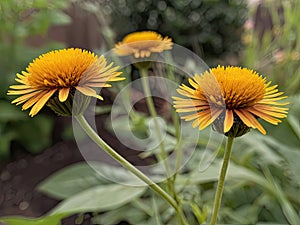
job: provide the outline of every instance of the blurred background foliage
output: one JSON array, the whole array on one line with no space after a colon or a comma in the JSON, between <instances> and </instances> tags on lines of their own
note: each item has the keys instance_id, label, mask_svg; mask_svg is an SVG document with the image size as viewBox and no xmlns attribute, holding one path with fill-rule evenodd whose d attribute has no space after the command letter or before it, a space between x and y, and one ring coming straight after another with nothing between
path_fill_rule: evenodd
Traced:
<instances>
[{"instance_id":1,"label":"blurred background foliage","mask_svg":"<svg viewBox=\"0 0 300 225\"><path fill-rule=\"evenodd\" d=\"M0 119L0 161L8 158L12 143L16 144L19 148L23 148L32 153L37 153L50 146L52 140L51 135L53 126L53 120L49 117L45 115L41 115L34 119L29 118L28 114L21 112L20 107L13 106L10 102L12 98L6 95L9 86L14 82L15 74L25 69L30 61L41 54L53 49L63 47L64 43L50 42L37 48L27 45L28 38L38 35L46 35L50 26L66 24L70 22L70 17L62 11L68 7L68 1L54 0L49 1L43 0L1 0L0 3L0 68L1 79L0 86L0 106L1 110Z\"/></svg>"},{"instance_id":2,"label":"blurred background foliage","mask_svg":"<svg viewBox=\"0 0 300 225\"><path fill-rule=\"evenodd\" d=\"M242 64L259 71L281 87L288 94L292 95L300 93L300 70L299 66L300 58L300 29L298 25L300 18L299 9L300 11L300 1L290 0L281 1L277 0L271 1L266 1L251 11L252 16L245 25L245 31L242 36L244 44L244 48L242 52Z\"/></svg>"},{"instance_id":3,"label":"blurred background foliage","mask_svg":"<svg viewBox=\"0 0 300 225\"><path fill-rule=\"evenodd\" d=\"M268 132L267 137L253 131L236 141L232 157L231 169L228 174L228 184L225 189L223 205L220 216L222 222L233 224L298 224L300 208L300 179L299 175L300 143L300 71L299 67L300 53L300 28L298 24L300 19L300 2L296 0L263 0L260 4L248 5L246 0L177 0L173 1L141 0L87 1L73 0L69 4L80 8L82 12L93 15L98 25L91 28L99 33L102 43L91 50L103 52L109 49L126 34L137 30L152 29L169 36L177 43L191 49L201 56L210 67L218 63L226 64L230 62L257 70L289 95L290 109L288 117L277 127L263 123ZM41 48L32 48L27 45L26 39L33 34L45 34L50 26L56 24L67 24L71 19L64 13L69 6L66 1L55 0L51 1L17 1L4 0L0 1L1 42L0 69L2 78L0 85L0 153L7 156L12 141L17 142L29 151L37 152L49 145L54 122L44 113L30 121L26 113L22 113L19 108L10 104L6 92L16 72L23 70L31 60L42 52L64 44L49 43ZM101 177L85 164L76 164L53 175L39 186L39 190L61 201L64 208L54 209L51 215L43 219L45 223L59 220L70 212L93 212L94 224L115 224L124 221L137 225L153 224L160 220L162 224L174 224L175 213L169 210L168 205L154 196L144 188L129 189L120 185L111 183ZM205 172L200 173L198 169L200 158L209 136L208 131L203 131L196 153L185 169L185 175L179 175L177 182L181 197L193 204L184 206L192 225L205 221L210 210L219 169L219 158L225 150L221 148L217 159ZM131 129L147 135L147 123L149 119L146 114L140 113L138 123L132 123ZM125 173L114 168L99 165L102 169L121 177ZM167 137L169 142L177 142L172 134ZM107 204L95 204L97 199ZM80 47L85 47L89 43L82 43ZM131 201L126 198L130 192ZM45 142L36 143L37 139ZM120 198L114 198L118 193ZM64 43L67 47L71 43Z\"/></svg>"},{"instance_id":4,"label":"blurred background foliage","mask_svg":"<svg viewBox=\"0 0 300 225\"><path fill-rule=\"evenodd\" d=\"M101 2L101 11L106 17L111 28L114 32L117 40L121 39L127 34L139 30L156 30L163 34L171 37L175 43L190 49L203 58L210 65L215 63L229 54L236 54L240 51L242 46L241 39L242 28L248 14L247 5L247 1L235 0L178 0L174 1L170 0L165 1L159 0L117 0L113 1L105 0Z\"/></svg>"},{"instance_id":5,"label":"blurred background foliage","mask_svg":"<svg viewBox=\"0 0 300 225\"><path fill-rule=\"evenodd\" d=\"M2 0L0 4L0 49L1 53L0 58L1 71L0 96L1 111L8 112L0 115L0 142L4 144L0 145L0 160L9 158L10 144L14 143L32 153L38 153L51 144L51 134L53 127L53 120L44 113L37 116L33 121L25 114L20 112L20 107L11 106L10 102L13 98L6 95L8 86L14 82L15 74L25 69L29 62L41 54L53 49L61 48L66 46L81 47L100 52L111 49L117 41L122 39L125 34L138 30L152 29L157 30L164 35L169 35L176 43L191 49L205 59L209 65L213 65L226 55L237 54L241 48L241 41L242 27L247 15L247 6L244 1L232 0L199 0L155 1L145 0L141 1L131 0L98 1L66 0L53 0L49 1L43 0ZM70 40L54 41L48 38L44 42L36 44L34 37L49 37L49 29L54 26L61 27L74 38ZM31 136L26 131L31 125L35 127ZM37 144L34 137L38 135L44 138ZM83 34L80 29L86 29ZM22 139L27 136L26 140Z\"/></svg>"}]
</instances>

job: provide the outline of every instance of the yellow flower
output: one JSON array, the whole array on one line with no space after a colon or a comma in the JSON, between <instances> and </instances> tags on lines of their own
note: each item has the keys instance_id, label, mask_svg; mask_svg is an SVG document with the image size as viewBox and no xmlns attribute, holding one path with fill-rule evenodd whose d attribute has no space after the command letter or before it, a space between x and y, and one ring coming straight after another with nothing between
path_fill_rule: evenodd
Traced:
<instances>
[{"instance_id":1,"label":"yellow flower","mask_svg":"<svg viewBox=\"0 0 300 225\"><path fill-rule=\"evenodd\" d=\"M136 58L142 58L149 57L153 53L158 53L171 49L173 44L171 38L167 37L163 37L159 34L153 31L142 31L140 32L136 32L128 34L123 40L115 45L115 52L120 56L125 56L132 55Z\"/></svg>"},{"instance_id":2,"label":"yellow flower","mask_svg":"<svg viewBox=\"0 0 300 225\"><path fill-rule=\"evenodd\" d=\"M106 82L122 80L124 78L117 77L122 73L117 71L118 67L112 67L112 63L108 65L104 56L99 57L96 55L86 50L70 48L70 49L57 50L46 53L33 60L26 69L20 75L18 72L16 80L20 84L10 86L10 90L8 91L8 95L23 95L12 101L15 105L23 104L22 111L32 107L29 115L32 116L36 115L47 102L52 98L56 97L59 103L65 102L71 94L72 98L76 89L85 96L91 96L102 100L102 97L96 93L94 88L107 87L111 86Z\"/></svg>"},{"instance_id":3,"label":"yellow flower","mask_svg":"<svg viewBox=\"0 0 300 225\"><path fill-rule=\"evenodd\" d=\"M174 106L177 112L186 113L191 113L181 117L187 121L193 121L192 126L197 127L201 130L213 123L213 127L219 132L228 135L237 137L242 135L249 131L250 128L257 128L261 133L266 134L266 131L257 119L260 118L272 124L276 125L282 121L278 118L286 118L288 108L281 107L290 103L280 103L279 101L286 98L286 96L282 96L283 92L278 92L277 85L271 86L271 82L266 82L266 79L259 75L254 71L244 68L228 66L227 67L220 66L205 72L201 75L196 74L189 82L192 88L184 84L177 89L178 93L188 98L173 97L174 101Z\"/></svg>"}]
</instances>

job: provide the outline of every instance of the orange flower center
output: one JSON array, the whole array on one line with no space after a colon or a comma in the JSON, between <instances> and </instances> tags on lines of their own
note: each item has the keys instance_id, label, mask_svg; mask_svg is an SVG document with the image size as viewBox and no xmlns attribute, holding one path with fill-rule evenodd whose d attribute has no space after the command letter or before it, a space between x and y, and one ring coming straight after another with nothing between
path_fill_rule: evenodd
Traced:
<instances>
[{"instance_id":1,"label":"orange flower center","mask_svg":"<svg viewBox=\"0 0 300 225\"><path fill-rule=\"evenodd\" d=\"M259 75L255 72L245 68L233 67L217 67L208 72L205 72L200 78L198 83L199 87L195 90L195 94L199 96L206 97L207 101L211 104L213 104L218 107L225 107L228 109L238 109L252 106L264 98L266 90L265 78Z\"/></svg>"},{"instance_id":2,"label":"orange flower center","mask_svg":"<svg viewBox=\"0 0 300 225\"><path fill-rule=\"evenodd\" d=\"M35 87L58 88L68 87L72 87L77 86L85 71L97 60L97 56L90 52L85 50L77 49L64 49L47 53L42 55L31 63L29 65L27 69L28 73L27 72L23 72L24 75L26 75L30 86ZM61 53L57 54L58 51Z\"/></svg>"}]
</instances>

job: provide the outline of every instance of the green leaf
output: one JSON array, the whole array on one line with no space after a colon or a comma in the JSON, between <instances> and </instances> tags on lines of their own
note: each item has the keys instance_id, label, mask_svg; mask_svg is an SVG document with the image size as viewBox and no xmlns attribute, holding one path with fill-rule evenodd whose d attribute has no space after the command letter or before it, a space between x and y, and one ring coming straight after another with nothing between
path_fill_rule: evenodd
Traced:
<instances>
[{"instance_id":1,"label":"green leaf","mask_svg":"<svg viewBox=\"0 0 300 225\"><path fill-rule=\"evenodd\" d=\"M268 124L264 125L269 135L273 136L279 142L283 144L285 144L289 146L298 147L299 149L300 143L300 136L299 138L300 132L300 122L299 118L300 110L300 95L296 95L288 99L291 103L290 109L287 118L282 120L282 123L275 127L272 125Z\"/></svg>"},{"instance_id":2,"label":"green leaf","mask_svg":"<svg viewBox=\"0 0 300 225\"><path fill-rule=\"evenodd\" d=\"M113 225L118 224L122 221L126 220L127 221L131 224L136 224L141 223L147 219L148 218L147 214L142 211L141 210L136 208L131 205L127 205L115 210L109 211L93 218L93 222L94 224L98 224Z\"/></svg>"},{"instance_id":3,"label":"green leaf","mask_svg":"<svg viewBox=\"0 0 300 225\"><path fill-rule=\"evenodd\" d=\"M91 168L89 164L85 163L79 163L74 165L73 165L66 168L57 172L49 177L38 186L38 190L43 192L55 198L60 199L64 199L72 196L80 192L99 185L108 184L109 182L99 175L95 170Z\"/></svg>"},{"instance_id":4,"label":"green leaf","mask_svg":"<svg viewBox=\"0 0 300 225\"><path fill-rule=\"evenodd\" d=\"M142 195L146 189L146 187L134 187L126 186L118 184L112 184L110 185L103 185L91 188L76 195L67 199L59 204L51 213L51 215L66 213L73 214L81 212L95 212L111 210L115 209L119 207L128 203L134 199Z\"/></svg>"},{"instance_id":5,"label":"green leaf","mask_svg":"<svg viewBox=\"0 0 300 225\"><path fill-rule=\"evenodd\" d=\"M10 144L12 140L13 140L15 136L15 132L11 131L12 132L5 132L3 135L1 131L0 132L0 144L1 142L0 149L0 161L4 159L4 160L8 158L9 157L10 149Z\"/></svg>"},{"instance_id":6,"label":"green leaf","mask_svg":"<svg viewBox=\"0 0 300 225\"><path fill-rule=\"evenodd\" d=\"M53 123L52 119L46 116L41 115L37 115L34 119L23 121L22 124L18 124L17 133L18 141L20 141L25 148L29 151L33 153L37 153L49 146L50 146L51 142L51 133L52 131Z\"/></svg>"},{"instance_id":7,"label":"green leaf","mask_svg":"<svg viewBox=\"0 0 300 225\"><path fill-rule=\"evenodd\" d=\"M61 219L70 215L83 212L95 212L113 210L124 205L128 203L134 199L142 195L146 189L146 187L133 187L125 186L117 184L113 184L109 185L106 185L94 187L80 193L69 198L62 202L55 208L51 211L49 215L43 217L37 218L31 219L33 218L12 217L0 218L0 222L6 223L9 225L43 225L47 224L52 225L58 225Z\"/></svg>"},{"instance_id":8,"label":"green leaf","mask_svg":"<svg viewBox=\"0 0 300 225\"><path fill-rule=\"evenodd\" d=\"M243 139L240 141L247 144L249 148L253 148L253 151L257 153L260 157L262 160L264 164L269 164L278 165L282 160L282 158L273 149L274 143L278 142L277 139L269 135L268 136L264 136L257 132L254 132L247 134L247 136ZM253 142L254 143L256 144L254 146ZM276 146L278 149L278 143L277 146Z\"/></svg>"},{"instance_id":9,"label":"green leaf","mask_svg":"<svg viewBox=\"0 0 300 225\"><path fill-rule=\"evenodd\" d=\"M152 199L152 203L154 211L154 216L153 216L155 219L155 224L158 225L162 225L161 216L156 202L156 198L154 196Z\"/></svg>"},{"instance_id":10,"label":"green leaf","mask_svg":"<svg viewBox=\"0 0 300 225\"><path fill-rule=\"evenodd\" d=\"M299 118L293 115L289 115L289 118L288 116L287 120L289 124L293 130L299 141L300 141L300 123L299 119L296 118Z\"/></svg>"},{"instance_id":11,"label":"green leaf","mask_svg":"<svg viewBox=\"0 0 300 225\"><path fill-rule=\"evenodd\" d=\"M27 118L25 113L20 110L19 108L11 104L10 102L6 101L0 100L0 107L1 111L0 118L0 122L5 122L12 121L23 120Z\"/></svg>"},{"instance_id":12,"label":"green leaf","mask_svg":"<svg viewBox=\"0 0 300 225\"><path fill-rule=\"evenodd\" d=\"M99 106L95 106L95 114L98 115L106 114L111 112L111 106L109 105L103 105Z\"/></svg>"},{"instance_id":13,"label":"green leaf","mask_svg":"<svg viewBox=\"0 0 300 225\"><path fill-rule=\"evenodd\" d=\"M54 215L46 216L38 218L32 218L14 217L8 217L0 218L0 223L5 223L8 225L46 225L44 224L51 225L59 225L62 218L69 216L67 215L69 214L56 214Z\"/></svg>"},{"instance_id":14,"label":"green leaf","mask_svg":"<svg viewBox=\"0 0 300 225\"><path fill-rule=\"evenodd\" d=\"M294 179L294 181L300 185L300 172L299 174L300 169L300 165L299 161L300 157L300 149L290 149L289 147L285 147L287 148L283 149L282 156L287 160L289 167L290 170Z\"/></svg>"},{"instance_id":15,"label":"green leaf","mask_svg":"<svg viewBox=\"0 0 300 225\"><path fill-rule=\"evenodd\" d=\"M257 221L257 216L260 209L261 208L257 205L253 204L245 204L233 210L231 208L227 208L227 207L223 209L223 213L228 216L231 220L235 221L235 224L255 224Z\"/></svg>"},{"instance_id":16,"label":"green leaf","mask_svg":"<svg viewBox=\"0 0 300 225\"><path fill-rule=\"evenodd\" d=\"M152 137L149 142L147 146L146 145L146 150L140 154L138 155L142 158L145 158L151 156L151 155L159 153L160 149L161 151L160 143L158 139L154 137ZM167 134L166 135L163 140L163 143L165 147L165 151L168 152L170 152L176 148L177 141L175 137L171 135ZM155 131L150 131L153 132Z\"/></svg>"},{"instance_id":17,"label":"green leaf","mask_svg":"<svg viewBox=\"0 0 300 225\"><path fill-rule=\"evenodd\" d=\"M187 177L184 175L179 175L178 177L178 181L179 183L188 184L186 183L195 184L199 184L206 183L218 180L222 161L216 159L214 163L208 167L205 171L196 170L191 173L189 177ZM227 175L227 179L237 179L240 181L242 180L255 182L259 183L262 182L262 178L250 170L244 167L237 165L232 162L230 162L228 169Z\"/></svg>"}]
</instances>

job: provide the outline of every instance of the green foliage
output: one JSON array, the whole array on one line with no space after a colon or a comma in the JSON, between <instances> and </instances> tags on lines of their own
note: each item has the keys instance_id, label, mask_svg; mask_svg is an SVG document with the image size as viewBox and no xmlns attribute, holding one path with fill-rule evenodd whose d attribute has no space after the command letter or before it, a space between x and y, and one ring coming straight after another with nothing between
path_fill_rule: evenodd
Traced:
<instances>
[{"instance_id":1,"label":"green foliage","mask_svg":"<svg viewBox=\"0 0 300 225\"><path fill-rule=\"evenodd\" d=\"M55 1L39 0L2 0L0 4L0 19L1 29L0 34L1 40L10 43L19 43L27 38L27 37L38 34L46 34L50 25L57 24L66 24L70 22L70 18L61 10L64 9L68 6L68 1L61 1L53 0Z\"/></svg>"},{"instance_id":2,"label":"green foliage","mask_svg":"<svg viewBox=\"0 0 300 225\"><path fill-rule=\"evenodd\" d=\"M300 8L300 2L296 0L287 0L283 1L278 0L274 1L266 1L262 6L271 14L273 26L263 32L261 37L258 33L258 29L249 29L243 36L245 47L243 53L242 63L248 67L258 71L265 76L266 76L275 83L279 85L281 89L292 95L300 92L300 71L299 67L300 55L299 56L300 48L300 29L298 25L300 18L299 12ZM266 17L265 20L259 21L257 26L263 26L264 23L268 23ZM282 7L282 14L278 14L278 10Z\"/></svg>"},{"instance_id":3,"label":"green foliage","mask_svg":"<svg viewBox=\"0 0 300 225\"><path fill-rule=\"evenodd\" d=\"M47 146L51 145L51 134L53 126L52 119L47 116L41 115L37 116L34 120L29 120L29 116L24 113L19 109L8 102L9 101L0 100L0 106L3 111L0 117L0 139L1 143L0 148L0 160L8 157L12 141L16 141L27 149L34 153L38 153Z\"/></svg>"},{"instance_id":4,"label":"green foliage","mask_svg":"<svg viewBox=\"0 0 300 225\"><path fill-rule=\"evenodd\" d=\"M283 143L273 135L272 129L268 129L268 136L263 136L255 130L236 140L228 173L220 215L220 222L232 224L261 224L265 223L282 224L300 224L298 211L300 207L299 194L299 162L300 152L299 145L292 146L300 140L298 136L292 136L289 143ZM94 212L93 223L110 225L117 224L123 220L135 225L156 224L168 224L176 225L176 212L164 201L143 187L132 187L115 184L101 176L97 171L108 176L122 178L129 181L132 177L125 177L123 169L109 166L101 163L94 162L90 164L94 169L84 163L75 164L51 176L39 186L39 190L47 194L63 201L48 214L38 220L19 219L16 221L35 225L42 221L49 221L54 218L62 218L75 213ZM221 161L218 157L205 171L199 171L200 163L206 143L203 142L185 167L185 174L177 174L176 186L186 214L190 224L200 224L205 222L210 212L212 202L214 195L215 183L218 179ZM288 134L294 133L291 126L284 126L289 122L285 119L278 129L283 133ZM16 218L5 218L9 225L18 224L13 222ZM292 115L300 113L296 106L290 110ZM209 130L205 130L201 136L205 138ZM295 106L300 98L295 97ZM298 117L295 122L300 123Z\"/></svg>"},{"instance_id":5,"label":"green foliage","mask_svg":"<svg viewBox=\"0 0 300 225\"><path fill-rule=\"evenodd\" d=\"M281 34L282 42L278 36L272 39L266 35L262 42L253 40L250 45L246 46L244 64L268 74L286 90L292 95L289 99L290 103L290 111L288 117L280 124L275 129L273 125L263 123L269 135L265 136L254 130L235 141L219 216L221 224L300 224L300 188L299 166L300 152L300 109L298 62L289 58L280 67L280 62L271 62L270 66L265 66L264 58L279 47L293 54L292 43L298 48L297 40L298 32L295 19L300 16L295 14L299 5L293 1L284 1L284 5L286 20ZM176 211L162 199L144 186L134 187L117 184L105 179L97 171L112 179L117 178L129 182L134 178L125 173L123 169L93 162L93 169L88 165L84 163L73 165L58 172L51 176L39 185L39 191L62 201L45 216L35 219L19 218L13 217L0 219L10 225L24 224L25 225L58 224L61 219L70 215L80 213L93 212L93 223L98 224L112 225L124 221L136 225L146 225L159 224L178 225ZM182 171L177 174L175 186L178 198L188 219L189 224L199 224L206 223L210 214L214 197L216 183L220 169L221 159L224 149L222 145L218 150L218 143L212 137L209 148L205 150L210 134L209 128L201 132L197 144L197 149ZM205 42L202 38L203 30L194 29L203 23L195 24L186 22L187 17L182 15L198 1L179 1L165 2L142 1L136 2L132 1L112 1L106 4L106 12L114 16L113 24L119 21L118 33L122 34L122 28L128 25L135 29L144 29L142 24L148 28L159 29L162 33L171 35L179 44L188 35L195 38L201 35L204 50ZM0 115L0 132L6 141L1 147L9 146L10 141L17 137L24 138L23 143L31 142L25 134L20 134L18 129L10 130L11 124L22 122L26 128L27 117L5 101L0 101L0 107L6 108L6 113ZM140 138L146 138L155 132L153 127L149 126L149 117L145 114L131 110L129 126L121 117L114 120L118 125L117 129L123 132L125 140L130 131ZM229 20L235 25L236 13L223 15L226 10L226 1L203 1L199 10L206 9L207 13L211 13L211 21L217 18L224 22L224 28L231 32L227 24ZM171 153L178 142L176 126L164 121L168 124L166 137L163 142L166 146L166 152ZM214 151L219 150L217 156L205 171L200 163L203 156L210 148ZM141 157L158 156L157 140L149 138L146 148ZM167 25L159 22L162 17L167 16L170 20L172 9L176 17ZM198 131L195 129L182 135L191 136L197 135ZM103 109L97 109L97 113L109 112L110 107ZM223 8L214 7L213 13L209 9L214 4L220 4ZM164 174L164 167L158 167L156 173ZM157 14L157 23L152 23L150 18ZM133 4L134 9L129 11L126 4ZM213 34L214 29L207 28L208 35ZM168 6L165 10L160 10L164 3ZM126 14L130 18L132 25L127 21ZM160 182L161 187L167 186L165 182ZM227 48L221 46L220 53ZM34 140L39 134L32 134ZM44 128L40 133L45 132L49 129ZM164 26L169 26L169 30L165 30ZM41 147L27 146L33 149ZM214 46L210 41L207 46ZM286 72L284 78L281 71ZM138 14L143 16L138 20ZM187 147L187 142L181 144ZM121 14L117 19L116 13ZM234 5L235 1L228 1ZM188 29L192 33L186 33Z\"/></svg>"},{"instance_id":6,"label":"green foliage","mask_svg":"<svg viewBox=\"0 0 300 225\"><path fill-rule=\"evenodd\" d=\"M13 217L7 218L1 218L0 221L6 222L10 225L19 224L38 225L44 223L56 225L63 218L76 213L87 212L105 212L109 210L113 212L121 207L124 207L128 204L141 196L146 190L146 186L135 187L127 186L119 184L115 184L105 179L92 169L85 163L81 163L62 170L58 173L53 175L40 185L39 189L45 193L64 200L53 209L46 215L38 219L18 218ZM92 163L93 167L99 168L110 171L114 170L115 176L125 177L122 169L118 169L103 165L102 164Z\"/></svg>"},{"instance_id":7,"label":"green foliage","mask_svg":"<svg viewBox=\"0 0 300 225\"><path fill-rule=\"evenodd\" d=\"M0 160L9 158L10 145L14 140L27 150L33 153L39 152L51 144L52 119L45 116L39 116L34 119L30 119L26 114L21 112L20 107L14 107L10 102L13 98L6 95L9 86L14 82L15 74L24 70L30 61L49 50L63 47L64 45L60 43L51 42L46 45L39 47L38 49L30 47L26 44L27 38L36 35L45 35L51 25L66 24L70 22L69 16L62 11L68 6L68 1L52 0L54 1L38 0L4 0L0 2L0 53L0 72L1 76L0 91L0 105L1 109L0 122Z\"/></svg>"},{"instance_id":8,"label":"green foliage","mask_svg":"<svg viewBox=\"0 0 300 225\"><path fill-rule=\"evenodd\" d=\"M56 215L51 215L38 218L30 219L31 218L14 217L4 218L0 218L0 222L5 223L11 225L21 225L19 224L26 225L43 225L48 224L55 225L59 225L62 218L66 217L69 214L54 214Z\"/></svg>"},{"instance_id":9,"label":"green foliage","mask_svg":"<svg viewBox=\"0 0 300 225\"><path fill-rule=\"evenodd\" d=\"M54 209L52 210L51 214L56 214L67 213L72 214L82 212L98 212L102 211L113 210L127 203L140 196L145 191L146 187L134 187L126 186L118 184L107 184L109 185L97 186L93 188L90 188L82 192L67 199L61 203Z\"/></svg>"},{"instance_id":10,"label":"green foliage","mask_svg":"<svg viewBox=\"0 0 300 225\"><path fill-rule=\"evenodd\" d=\"M111 27L117 35L118 41L128 33L138 30L156 30L163 34L172 37L175 43L192 49L202 56L207 60L212 58L219 59L221 55L229 52L236 53L240 50L241 46L240 36L241 34L241 28L246 18L247 14L246 3L242 1L234 0L229 1L225 0L192 0L162 1L156 0L152 1L146 0L124 0L120 1L104 1L102 10L104 14L111 16Z\"/></svg>"},{"instance_id":11,"label":"green foliage","mask_svg":"<svg viewBox=\"0 0 300 225\"><path fill-rule=\"evenodd\" d=\"M270 221L280 223L299 224L300 194L299 186L300 130L299 109L300 98L299 94L300 88L299 51L300 30L298 25L300 4L297 0L276 1L265 1L262 6L265 13L269 12L271 16L272 26L265 30L260 37L258 27L262 25L268 21L261 20L255 25L256 29L248 29L244 36L245 44L242 63L246 66L253 68L266 76L276 84L279 84L279 89L284 91L291 95L289 99L290 104L288 117L276 128L272 125L268 124L263 124L269 132L267 136L259 139L256 137L252 138L248 136L245 140L255 144L258 148L254 147L250 148L243 146L242 148L247 150L248 154L244 153L245 157L244 159L239 156L239 161L252 169L263 173L264 177L268 180L267 196L264 194L257 197L255 202L259 207L260 213L255 214L263 221ZM253 18L255 18L255 10L253 10Z\"/></svg>"},{"instance_id":12,"label":"green foliage","mask_svg":"<svg viewBox=\"0 0 300 225\"><path fill-rule=\"evenodd\" d=\"M65 199L81 192L95 186L99 186L101 184L108 184L109 182L95 172L89 165L84 163L85 164L74 165L61 171L56 174L52 175L39 185L38 189L42 192L46 193L51 196L58 199Z\"/></svg>"}]
</instances>

